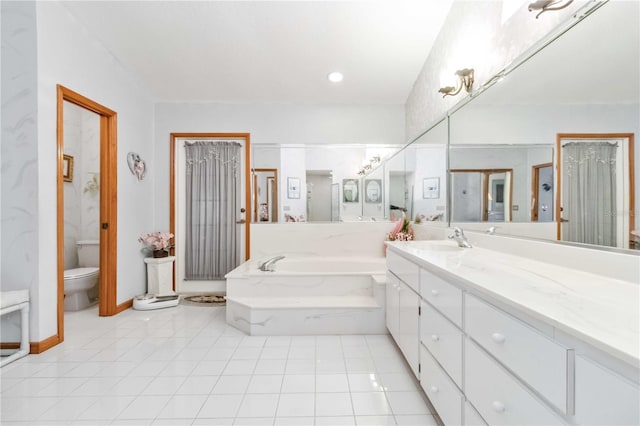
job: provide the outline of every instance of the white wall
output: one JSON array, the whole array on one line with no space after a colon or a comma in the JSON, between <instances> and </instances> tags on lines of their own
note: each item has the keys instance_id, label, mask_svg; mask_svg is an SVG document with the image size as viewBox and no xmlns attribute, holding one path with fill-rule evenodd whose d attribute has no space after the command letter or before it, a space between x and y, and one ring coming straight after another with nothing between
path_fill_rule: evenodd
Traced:
<instances>
[{"instance_id":1,"label":"white wall","mask_svg":"<svg viewBox=\"0 0 640 426\"><path fill-rule=\"evenodd\" d=\"M0 289L4 291L29 289L31 300L31 335L37 334L38 326L36 321L40 307L39 269L40 254L37 249L39 235L37 182L39 173L38 158L36 43L36 15L35 2L4 2L0 3L2 26L1 69L2 103L1 114L2 142L0 146L2 159L1 176L2 201L0 226L1 232L0 262L1 268ZM20 314L16 312L2 317L2 331L3 341L19 341L19 337L10 340L10 336L20 336L18 328L9 326L19 324Z\"/></svg>"},{"instance_id":2,"label":"white wall","mask_svg":"<svg viewBox=\"0 0 640 426\"><path fill-rule=\"evenodd\" d=\"M401 144L405 142L404 131L404 109L402 105L392 106L365 106L337 105L331 106L280 104L229 104L207 103L157 103L155 114L155 142L156 146L154 161L160 172L156 180L156 223L161 227L168 228L169 218L168 212L169 176L169 140L171 132L250 132L252 145L267 143L288 144ZM286 188L286 176L283 171L280 177L281 190ZM282 207L288 202L285 190L280 196ZM303 182L304 172L300 177Z\"/></svg>"},{"instance_id":3,"label":"white wall","mask_svg":"<svg viewBox=\"0 0 640 426\"><path fill-rule=\"evenodd\" d=\"M154 180L157 172L151 166L146 180L138 183L130 173L126 164L127 151L137 151L145 159L153 156L153 102L147 94L106 50L78 23L71 17L59 2L19 2L14 4L2 2L3 35L2 52L3 89L9 85L11 93L3 91L2 125L3 129L3 157L12 159L2 171L3 191L2 289L27 288L31 289L31 341L40 341L56 334L57 297L56 220L56 180L57 162L56 139L56 84L61 84L117 112L118 116L118 201L117 302L121 303L144 291L146 282L143 258L137 238L140 232L148 229L154 218ZM21 9L18 13L6 12L16 7ZM4 204L11 198L12 205Z\"/></svg>"},{"instance_id":4,"label":"white wall","mask_svg":"<svg viewBox=\"0 0 640 426\"><path fill-rule=\"evenodd\" d=\"M459 101L462 95L444 98L437 90L444 85L455 85L455 71L464 68L475 68L475 87L479 87L504 67L518 57L569 17L576 10L584 5L586 1L576 1L569 7L562 10L546 13L537 19L527 10L525 1L512 16L503 17L503 2L490 0L484 1L455 1L415 83L405 105L406 117L406 135L409 140L414 138Z\"/></svg>"}]
</instances>

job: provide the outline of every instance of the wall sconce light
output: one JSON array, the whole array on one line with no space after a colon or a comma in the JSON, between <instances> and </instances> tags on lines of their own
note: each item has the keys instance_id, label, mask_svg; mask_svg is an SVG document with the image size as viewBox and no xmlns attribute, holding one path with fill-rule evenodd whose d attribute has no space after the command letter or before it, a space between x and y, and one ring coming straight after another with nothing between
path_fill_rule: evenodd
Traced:
<instances>
[{"instance_id":1,"label":"wall sconce light","mask_svg":"<svg viewBox=\"0 0 640 426\"><path fill-rule=\"evenodd\" d=\"M467 93L471 92L472 87L474 82L474 69L468 69L467 68L456 71L455 75L459 78L459 84L457 88L452 86L447 86L440 88L438 92L443 94L443 98L447 96L455 96L461 91L463 87Z\"/></svg>"},{"instance_id":2,"label":"wall sconce light","mask_svg":"<svg viewBox=\"0 0 640 426\"><path fill-rule=\"evenodd\" d=\"M547 11L560 10L565 8L569 6L574 0L569 0L563 5L555 7L551 7L565 0L539 0L529 4L528 9L530 12L536 10L541 10L541 12L536 15L536 20L543 13Z\"/></svg>"}]
</instances>

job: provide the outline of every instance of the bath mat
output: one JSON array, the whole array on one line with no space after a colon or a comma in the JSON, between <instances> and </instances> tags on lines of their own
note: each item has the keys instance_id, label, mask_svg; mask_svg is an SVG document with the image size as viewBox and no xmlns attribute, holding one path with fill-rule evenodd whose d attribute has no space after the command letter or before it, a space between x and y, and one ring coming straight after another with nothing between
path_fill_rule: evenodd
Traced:
<instances>
[{"instance_id":1,"label":"bath mat","mask_svg":"<svg viewBox=\"0 0 640 426\"><path fill-rule=\"evenodd\" d=\"M226 298L224 295L216 294L199 294L197 295L185 296L181 299L181 303L190 305L207 306L226 306Z\"/></svg>"}]
</instances>

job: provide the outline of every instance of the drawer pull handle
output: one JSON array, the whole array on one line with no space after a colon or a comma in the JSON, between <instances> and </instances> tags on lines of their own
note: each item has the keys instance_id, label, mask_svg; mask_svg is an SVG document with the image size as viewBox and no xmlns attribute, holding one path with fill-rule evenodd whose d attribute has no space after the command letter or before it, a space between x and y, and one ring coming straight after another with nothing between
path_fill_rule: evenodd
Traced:
<instances>
[{"instance_id":1,"label":"drawer pull handle","mask_svg":"<svg viewBox=\"0 0 640 426\"><path fill-rule=\"evenodd\" d=\"M432 336L431 334L431 340L435 342L435 341L439 341L439 336L437 334L433 334Z\"/></svg>"},{"instance_id":2,"label":"drawer pull handle","mask_svg":"<svg viewBox=\"0 0 640 426\"><path fill-rule=\"evenodd\" d=\"M506 338L503 334L499 333L496 332L491 335L492 340L496 343L501 344L506 340Z\"/></svg>"},{"instance_id":3,"label":"drawer pull handle","mask_svg":"<svg viewBox=\"0 0 640 426\"><path fill-rule=\"evenodd\" d=\"M495 411L499 413L503 413L505 411L505 407L503 403L499 401L495 401L492 403L492 407L494 410Z\"/></svg>"},{"instance_id":4,"label":"drawer pull handle","mask_svg":"<svg viewBox=\"0 0 640 426\"><path fill-rule=\"evenodd\" d=\"M434 296L438 296L439 294L438 290L431 290L432 295Z\"/></svg>"},{"instance_id":5,"label":"drawer pull handle","mask_svg":"<svg viewBox=\"0 0 640 426\"><path fill-rule=\"evenodd\" d=\"M431 392L433 393L437 393L439 392L439 388L435 386L431 386L430 389Z\"/></svg>"}]
</instances>

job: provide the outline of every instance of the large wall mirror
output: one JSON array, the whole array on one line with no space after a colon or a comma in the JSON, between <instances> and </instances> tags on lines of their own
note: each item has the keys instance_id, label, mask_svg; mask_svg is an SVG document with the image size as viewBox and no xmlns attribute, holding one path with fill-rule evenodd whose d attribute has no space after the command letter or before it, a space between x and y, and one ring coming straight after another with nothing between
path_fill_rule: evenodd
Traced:
<instances>
[{"instance_id":1,"label":"large wall mirror","mask_svg":"<svg viewBox=\"0 0 640 426\"><path fill-rule=\"evenodd\" d=\"M394 197L393 184L388 179L404 173L404 161L395 166L396 160L385 161L401 149L403 145L358 144L297 145L283 144L253 144L252 149L252 190L253 204L252 223L291 222L328 222L374 220L388 220L390 212L390 199Z\"/></svg>"},{"instance_id":2,"label":"large wall mirror","mask_svg":"<svg viewBox=\"0 0 640 426\"><path fill-rule=\"evenodd\" d=\"M634 248L634 231L640 228L636 207L639 196L638 173L633 166L640 163L640 150L632 148L640 128L640 41L639 25L640 3L609 1L515 68L499 81L450 114L451 224L474 229L483 229L492 226L481 222L505 222L496 229L510 234L622 248ZM496 204L496 191L486 170L511 170L502 183L500 213L491 215L487 210ZM469 211L471 203L460 203L461 196L473 198L474 211ZM477 175L457 171L478 170ZM606 30L614 21L616 30Z\"/></svg>"}]
</instances>

